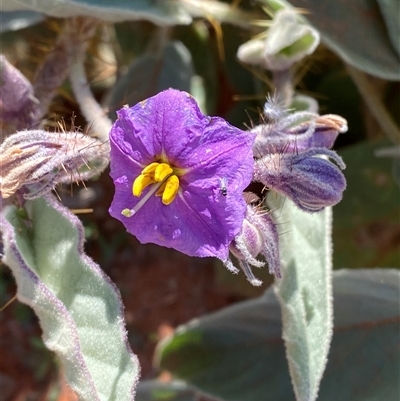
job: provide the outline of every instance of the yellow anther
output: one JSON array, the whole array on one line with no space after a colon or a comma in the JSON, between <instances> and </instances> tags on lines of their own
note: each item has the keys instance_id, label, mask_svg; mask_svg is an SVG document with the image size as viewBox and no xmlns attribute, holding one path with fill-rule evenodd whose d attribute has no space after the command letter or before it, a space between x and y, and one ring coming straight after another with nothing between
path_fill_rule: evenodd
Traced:
<instances>
[{"instance_id":1,"label":"yellow anther","mask_svg":"<svg viewBox=\"0 0 400 401\"><path fill-rule=\"evenodd\" d=\"M167 179L165 189L162 195L162 203L165 205L169 205L175 198L178 192L179 186L179 178L175 175L173 175Z\"/></svg>"},{"instance_id":2,"label":"yellow anther","mask_svg":"<svg viewBox=\"0 0 400 401\"><path fill-rule=\"evenodd\" d=\"M154 174L154 179L156 182L160 182L164 180L167 176L173 173L173 171L171 167L166 163L160 163L156 168Z\"/></svg>"},{"instance_id":3,"label":"yellow anther","mask_svg":"<svg viewBox=\"0 0 400 401\"><path fill-rule=\"evenodd\" d=\"M140 174L135 180L132 187L132 192L134 196L139 197L142 193L143 190L148 186L156 182L153 178L152 175L148 175Z\"/></svg>"},{"instance_id":4,"label":"yellow anther","mask_svg":"<svg viewBox=\"0 0 400 401\"><path fill-rule=\"evenodd\" d=\"M147 174L145 175L152 174L153 174L157 167L160 163L156 162L153 162L147 166L142 170L141 174Z\"/></svg>"},{"instance_id":5,"label":"yellow anther","mask_svg":"<svg viewBox=\"0 0 400 401\"><path fill-rule=\"evenodd\" d=\"M162 203L165 205L169 205L175 198L179 189L179 179L176 172L172 169L170 165L166 163L162 163L154 162L145 167L140 174L134 181L132 187L132 192L134 196L139 197L141 196L143 191L146 187L151 186L149 190L138 202L133 209L125 209L120 213L126 217L131 217L137 213L150 198L150 197L154 195L162 197Z\"/></svg>"}]
</instances>

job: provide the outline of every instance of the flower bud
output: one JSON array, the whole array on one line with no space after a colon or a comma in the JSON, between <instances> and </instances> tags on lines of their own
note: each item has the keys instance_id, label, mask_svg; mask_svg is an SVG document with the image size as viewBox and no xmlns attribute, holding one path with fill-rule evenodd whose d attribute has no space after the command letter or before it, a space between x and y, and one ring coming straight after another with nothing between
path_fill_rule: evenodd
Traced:
<instances>
[{"instance_id":1,"label":"flower bud","mask_svg":"<svg viewBox=\"0 0 400 401\"><path fill-rule=\"evenodd\" d=\"M243 62L254 65L259 65L266 69L274 71L280 71L289 69L294 63L301 60L307 55L311 54L319 44L320 38L318 31L301 19L293 8L282 8L276 14L269 29L263 34L264 38L261 39L260 36L245 43L240 46L237 53L237 57Z\"/></svg>"},{"instance_id":2,"label":"flower bud","mask_svg":"<svg viewBox=\"0 0 400 401\"><path fill-rule=\"evenodd\" d=\"M248 281L255 286L259 286L262 282L254 276L250 266L259 267L264 266L264 262L256 259L258 255L264 256L269 266L269 272L277 277L281 277L280 269L279 250L279 241L277 229L271 215L260 207L248 204L246 210L246 212L241 231L235 238L230 247L230 251L236 258ZM232 261L229 259L223 263L230 271L237 272L237 270L233 265Z\"/></svg>"},{"instance_id":3,"label":"flower bud","mask_svg":"<svg viewBox=\"0 0 400 401\"><path fill-rule=\"evenodd\" d=\"M108 143L102 143L97 139L78 132L65 132L53 133L42 130L27 130L18 132L6 138L0 147L0 192L2 198L8 198L23 186L29 186L29 191L23 194L26 199L36 198L51 190L58 184L85 180L99 173L107 166L109 149Z\"/></svg>"},{"instance_id":4,"label":"flower bud","mask_svg":"<svg viewBox=\"0 0 400 401\"><path fill-rule=\"evenodd\" d=\"M316 212L321 210L325 207L337 204L342 198L343 192L346 187L346 181L344 176L340 169L344 169L345 165L342 159L335 152L322 148L316 148L297 154L274 154L265 156L255 163L255 180L261 182L267 187L289 197L300 209L310 212ZM334 160L338 166L326 159L317 156L326 156Z\"/></svg>"},{"instance_id":5,"label":"flower bud","mask_svg":"<svg viewBox=\"0 0 400 401\"><path fill-rule=\"evenodd\" d=\"M252 39L238 47L237 56L241 62L252 65L264 65L264 57L263 53L265 46L265 42L260 39Z\"/></svg>"},{"instance_id":6,"label":"flower bud","mask_svg":"<svg viewBox=\"0 0 400 401\"><path fill-rule=\"evenodd\" d=\"M280 118L274 120L270 123L257 126L250 130L257 136L253 145L253 153L257 159L269 154L284 153L298 153L315 148L331 148L333 145L339 133L343 133L347 131L347 121L343 118L337 115L330 114L320 116L317 114L309 112L297 112L290 114L286 114L281 113ZM272 106L268 106L268 110L272 110ZM274 114L279 114L276 110ZM270 105L270 102L265 103Z\"/></svg>"},{"instance_id":7,"label":"flower bud","mask_svg":"<svg viewBox=\"0 0 400 401\"><path fill-rule=\"evenodd\" d=\"M278 11L274 18L272 26L268 31L264 53L266 67L271 70L278 71L289 69L294 63L301 60L307 55L312 54L319 43L320 39L318 31L300 20L295 10L289 8Z\"/></svg>"}]
</instances>

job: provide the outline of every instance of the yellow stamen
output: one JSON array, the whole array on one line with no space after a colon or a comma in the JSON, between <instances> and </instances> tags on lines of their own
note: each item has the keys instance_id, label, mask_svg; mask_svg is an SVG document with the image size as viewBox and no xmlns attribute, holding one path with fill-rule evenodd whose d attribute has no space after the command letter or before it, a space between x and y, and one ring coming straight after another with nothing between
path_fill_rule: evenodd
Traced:
<instances>
[{"instance_id":1,"label":"yellow stamen","mask_svg":"<svg viewBox=\"0 0 400 401\"><path fill-rule=\"evenodd\" d=\"M154 195L163 197L161 198L163 205L168 205L173 202L179 190L179 180L178 175L182 174L182 170L176 169L174 170L168 163L160 163L154 162L145 167L140 174L134 181L132 187L133 196L140 197L144 189L149 186L152 186L148 192L143 196L133 209L122 209L121 214L126 217L131 217L138 212L138 210Z\"/></svg>"},{"instance_id":2,"label":"yellow stamen","mask_svg":"<svg viewBox=\"0 0 400 401\"><path fill-rule=\"evenodd\" d=\"M132 191L133 195L137 197L141 196L143 190L148 186L156 182L151 175L146 175L142 173L135 180L132 187Z\"/></svg>"},{"instance_id":3,"label":"yellow stamen","mask_svg":"<svg viewBox=\"0 0 400 401\"><path fill-rule=\"evenodd\" d=\"M162 203L165 205L169 205L175 198L178 192L179 186L179 178L175 175L171 175L167 180L165 189L162 195Z\"/></svg>"},{"instance_id":4,"label":"yellow stamen","mask_svg":"<svg viewBox=\"0 0 400 401\"><path fill-rule=\"evenodd\" d=\"M173 171L171 167L166 163L160 163L155 170L154 175L154 179L156 182L160 182L164 180L167 176L173 173Z\"/></svg>"},{"instance_id":5,"label":"yellow stamen","mask_svg":"<svg viewBox=\"0 0 400 401\"><path fill-rule=\"evenodd\" d=\"M154 172L159 164L161 163L153 162L147 166L142 170L142 174L150 174L154 173Z\"/></svg>"}]
</instances>

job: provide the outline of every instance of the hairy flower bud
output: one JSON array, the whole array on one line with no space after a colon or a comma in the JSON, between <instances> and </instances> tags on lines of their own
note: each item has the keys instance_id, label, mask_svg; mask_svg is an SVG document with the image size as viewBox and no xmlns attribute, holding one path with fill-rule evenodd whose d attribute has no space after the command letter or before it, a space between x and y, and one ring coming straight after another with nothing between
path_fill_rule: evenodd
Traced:
<instances>
[{"instance_id":1,"label":"hairy flower bud","mask_svg":"<svg viewBox=\"0 0 400 401\"><path fill-rule=\"evenodd\" d=\"M262 282L254 276L250 266L259 267L264 266L264 262L256 259L258 255L264 256L269 266L269 272L277 277L281 277L279 254L279 241L277 229L270 213L264 210L259 206L249 205L248 204L241 231L235 238L230 247L230 251L236 258L248 281L255 286L259 286ZM238 270L229 258L223 264L231 271L237 274Z\"/></svg>"},{"instance_id":2,"label":"hairy flower bud","mask_svg":"<svg viewBox=\"0 0 400 401\"><path fill-rule=\"evenodd\" d=\"M320 36L318 31L300 19L295 9L287 8L278 11L275 16L266 39L264 53L266 67L271 70L276 71L289 69L295 62L302 60L305 56L313 53L320 41Z\"/></svg>"},{"instance_id":3,"label":"hairy flower bud","mask_svg":"<svg viewBox=\"0 0 400 401\"><path fill-rule=\"evenodd\" d=\"M264 156L255 163L254 179L261 182L267 187L287 196L294 201L297 206L301 209L309 212L316 212L321 210L325 207L337 204L342 198L342 194L346 187L346 181L344 176L340 169L344 169L345 165L342 159L335 152L322 148L316 148L297 154L275 154ZM338 166L325 159L317 156L326 156L334 160Z\"/></svg>"},{"instance_id":4,"label":"hairy flower bud","mask_svg":"<svg viewBox=\"0 0 400 401\"><path fill-rule=\"evenodd\" d=\"M109 143L102 143L97 139L78 132L65 132L53 133L42 130L24 130L16 133L6 138L0 147L0 190L2 198L8 198L23 186L29 186L29 192L23 194L26 199L36 198L51 190L58 184L85 180L101 172L108 165Z\"/></svg>"},{"instance_id":5,"label":"hairy flower bud","mask_svg":"<svg viewBox=\"0 0 400 401\"><path fill-rule=\"evenodd\" d=\"M273 21L269 24L269 28L266 32L243 44L239 48L237 54L238 59L243 62L254 65L259 65L266 69L274 71L280 71L289 69L294 63L301 60L307 55L311 54L319 44L320 38L319 32L305 22L304 19L300 18L297 11L292 8L285 8L278 11L274 17Z\"/></svg>"},{"instance_id":6,"label":"hairy flower bud","mask_svg":"<svg viewBox=\"0 0 400 401\"><path fill-rule=\"evenodd\" d=\"M333 145L339 133L343 133L347 131L347 121L340 116L331 114L319 116L318 114L307 112L298 112L285 115L281 114L279 118L267 124L257 126L251 130L256 136L253 148L254 156L258 158L268 154L281 153L298 153L314 148L331 148Z\"/></svg>"}]
</instances>

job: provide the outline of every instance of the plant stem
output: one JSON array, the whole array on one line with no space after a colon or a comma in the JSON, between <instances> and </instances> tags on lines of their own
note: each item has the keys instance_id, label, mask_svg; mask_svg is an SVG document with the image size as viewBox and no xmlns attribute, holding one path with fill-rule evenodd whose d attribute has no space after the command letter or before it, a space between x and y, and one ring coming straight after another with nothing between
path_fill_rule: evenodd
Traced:
<instances>
[{"instance_id":1,"label":"plant stem","mask_svg":"<svg viewBox=\"0 0 400 401\"><path fill-rule=\"evenodd\" d=\"M294 91L292 81L292 75L289 69L285 70L279 71L272 71L273 75L273 85L275 89L276 93L276 99L277 103L281 104L287 107L291 104L293 97Z\"/></svg>"},{"instance_id":2,"label":"plant stem","mask_svg":"<svg viewBox=\"0 0 400 401\"><path fill-rule=\"evenodd\" d=\"M70 71L69 75L75 97L80 107L81 111L87 122L91 127L94 132L94 136L98 137L102 141L107 142L109 138L109 134L112 124L111 120L107 116L105 111L100 105L94 97L87 79L84 64L85 53L88 43L88 39L93 37L95 25L90 26L90 20L85 28L86 37L84 38L80 34L76 35L76 40L71 41L69 50L70 58ZM74 20L72 20L69 28L74 28ZM71 29L71 32L76 32L76 29ZM81 43L85 38L84 44Z\"/></svg>"}]
</instances>

